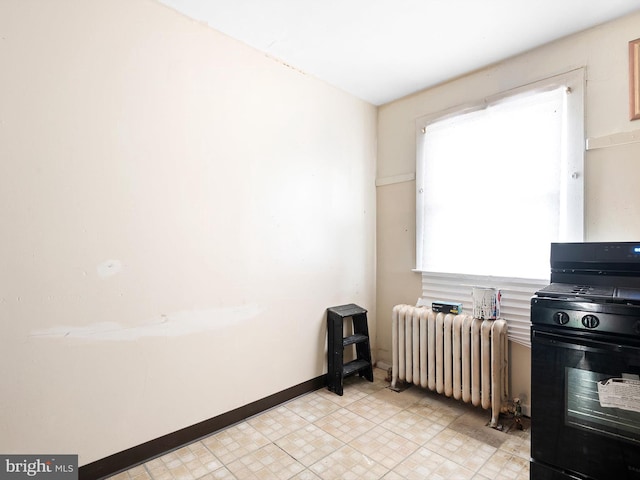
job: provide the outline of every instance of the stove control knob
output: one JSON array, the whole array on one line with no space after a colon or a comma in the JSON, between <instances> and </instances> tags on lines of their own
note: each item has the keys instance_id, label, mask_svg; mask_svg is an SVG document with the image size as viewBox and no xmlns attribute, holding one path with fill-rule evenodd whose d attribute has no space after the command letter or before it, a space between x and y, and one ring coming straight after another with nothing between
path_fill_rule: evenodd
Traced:
<instances>
[{"instance_id":1,"label":"stove control knob","mask_svg":"<svg viewBox=\"0 0 640 480\"><path fill-rule=\"evenodd\" d=\"M594 315L585 315L582 319L582 323L584 327L591 329L597 328L600 322L598 318Z\"/></svg>"},{"instance_id":2,"label":"stove control knob","mask_svg":"<svg viewBox=\"0 0 640 480\"><path fill-rule=\"evenodd\" d=\"M569 317L567 313L563 312L556 312L553 317L553 319L556 324L563 325L567 324L569 321Z\"/></svg>"}]
</instances>

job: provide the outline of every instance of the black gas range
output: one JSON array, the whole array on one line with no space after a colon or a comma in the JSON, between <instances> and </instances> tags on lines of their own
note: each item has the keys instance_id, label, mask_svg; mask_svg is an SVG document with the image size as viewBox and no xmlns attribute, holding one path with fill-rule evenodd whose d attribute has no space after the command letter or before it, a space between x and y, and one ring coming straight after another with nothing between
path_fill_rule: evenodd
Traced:
<instances>
[{"instance_id":1,"label":"black gas range","mask_svg":"<svg viewBox=\"0 0 640 480\"><path fill-rule=\"evenodd\" d=\"M531 403L531 480L606 479L640 479L640 242L596 243L555 243L551 245L551 284L536 292L531 302L532 341Z\"/></svg>"}]
</instances>

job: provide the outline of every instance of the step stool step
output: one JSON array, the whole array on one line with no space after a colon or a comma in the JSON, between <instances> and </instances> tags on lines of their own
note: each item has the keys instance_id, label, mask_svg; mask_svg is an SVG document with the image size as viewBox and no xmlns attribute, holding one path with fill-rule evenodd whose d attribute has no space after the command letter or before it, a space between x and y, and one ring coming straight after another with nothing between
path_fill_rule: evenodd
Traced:
<instances>
[{"instance_id":1,"label":"step stool step","mask_svg":"<svg viewBox=\"0 0 640 480\"><path fill-rule=\"evenodd\" d=\"M327 310L343 318L356 315L366 314L367 310L357 305L353 304L349 304L345 305L337 306L328 308Z\"/></svg>"},{"instance_id":2,"label":"step stool step","mask_svg":"<svg viewBox=\"0 0 640 480\"><path fill-rule=\"evenodd\" d=\"M369 340L369 337L363 334L355 334L343 338L343 347L345 347L349 345L361 343L365 342Z\"/></svg>"},{"instance_id":3,"label":"step stool step","mask_svg":"<svg viewBox=\"0 0 640 480\"><path fill-rule=\"evenodd\" d=\"M354 360L347 363L343 365L343 377L346 377L362 370L369 369L371 368L370 362L362 360Z\"/></svg>"}]
</instances>

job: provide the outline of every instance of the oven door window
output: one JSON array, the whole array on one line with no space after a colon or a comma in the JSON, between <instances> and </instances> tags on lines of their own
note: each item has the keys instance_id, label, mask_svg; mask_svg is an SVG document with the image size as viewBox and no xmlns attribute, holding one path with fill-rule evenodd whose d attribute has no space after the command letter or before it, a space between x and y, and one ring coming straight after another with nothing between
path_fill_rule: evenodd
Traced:
<instances>
[{"instance_id":1,"label":"oven door window","mask_svg":"<svg viewBox=\"0 0 640 480\"><path fill-rule=\"evenodd\" d=\"M628 372L604 373L580 368L566 367L565 376L566 381L565 388L566 396L565 421L567 425L640 445L640 376ZM588 362L589 353L585 352L584 360Z\"/></svg>"},{"instance_id":2,"label":"oven door window","mask_svg":"<svg viewBox=\"0 0 640 480\"><path fill-rule=\"evenodd\" d=\"M634 380L640 377L640 347L607 342L594 335L590 337L561 335L548 331L534 330L532 340L532 411L531 415L532 429L531 440L532 458L554 468L574 472L594 478L640 479L640 411L635 410L635 403L640 397L631 392L637 385L617 388L621 382L611 381L612 389L603 395L598 389L599 384L605 385L612 379Z\"/></svg>"}]
</instances>

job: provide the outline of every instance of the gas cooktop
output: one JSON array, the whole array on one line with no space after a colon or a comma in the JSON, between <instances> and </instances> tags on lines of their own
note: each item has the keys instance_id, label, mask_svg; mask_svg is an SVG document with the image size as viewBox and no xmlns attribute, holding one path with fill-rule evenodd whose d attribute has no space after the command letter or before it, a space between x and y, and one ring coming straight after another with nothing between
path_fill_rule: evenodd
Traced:
<instances>
[{"instance_id":1,"label":"gas cooktop","mask_svg":"<svg viewBox=\"0 0 640 480\"><path fill-rule=\"evenodd\" d=\"M586 301L619 303L640 305L640 288L621 287L594 285L580 285L564 283L552 283L536 292L539 297L547 297Z\"/></svg>"}]
</instances>

